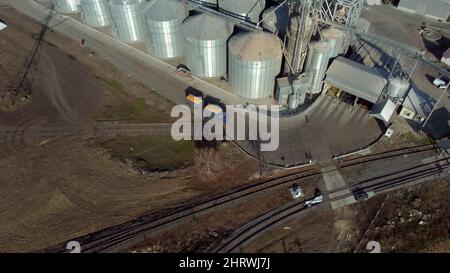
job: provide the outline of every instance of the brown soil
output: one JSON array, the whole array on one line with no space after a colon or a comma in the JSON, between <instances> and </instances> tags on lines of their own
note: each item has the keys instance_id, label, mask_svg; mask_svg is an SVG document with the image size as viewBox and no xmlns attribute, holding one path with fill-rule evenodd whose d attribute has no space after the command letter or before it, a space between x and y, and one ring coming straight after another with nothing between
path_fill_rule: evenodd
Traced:
<instances>
[{"instance_id":1,"label":"brown soil","mask_svg":"<svg viewBox=\"0 0 450 273\"><path fill-rule=\"evenodd\" d=\"M411 188L399 190L390 193L389 197L385 194L376 197L365 202L353 205L349 207L355 213L351 218L351 228L346 231L347 238L341 243L346 246L345 251L366 252L366 246L369 241L378 241L381 245L382 252L435 252L448 250L448 243L450 232L449 226L450 216L448 210L450 191L448 180L441 179L415 186ZM374 217L379 209L379 216ZM381 205L385 200L384 206L380 209ZM362 235L367 231L363 239Z\"/></svg>"},{"instance_id":2,"label":"brown soil","mask_svg":"<svg viewBox=\"0 0 450 273\"><path fill-rule=\"evenodd\" d=\"M53 32L47 32L42 52L34 78L31 102L14 112L0 112L0 200L0 252L24 252L42 249L69 239L133 219L143 214L166 208L205 194L224 190L247 182L257 169L257 163L246 157L232 145L221 145L213 154L213 158L229 160L223 164L213 164L209 173L196 169L197 165L203 164L197 151L192 152L192 163L184 168L162 178L154 173L143 174L111 155L109 150L90 140L81 139L76 133L65 135L65 127L78 128L94 123L98 120L122 120L135 122L166 122L171 120L169 115L172 104L92 53L88 48L79 48L78 43ZM11 79L17 72L35 41L36 33L40 32L40 26L28 18L10 9L0 9L0 17L8 22L8 28L2 31L0 38L0 62L2 70L0 81L1 93L9 84ZM34 135L30 129L39 127L61 130L49 135Z\"/></svg>"}]
</instances>

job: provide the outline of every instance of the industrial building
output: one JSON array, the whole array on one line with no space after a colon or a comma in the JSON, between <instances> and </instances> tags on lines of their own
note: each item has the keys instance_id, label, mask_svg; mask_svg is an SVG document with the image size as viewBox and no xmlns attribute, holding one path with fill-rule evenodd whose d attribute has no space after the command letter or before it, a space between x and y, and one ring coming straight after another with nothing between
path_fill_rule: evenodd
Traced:
<instances>
[{"instance_id":1,"label":"industrial building","mask_svg":"<svg viewBox=\"0 0 450 273\"><path fill-rule=\"evenodd\" d=\"M317 135L315 148L330 144L329 153L340 155L352 149L354 142L344 143L351 135L342 134L338 139L329 139L324 132L326 127L339 131L344 127L357 131L363 139L356 145L361 148L374 141L372 136L384 134L385 127L396 113L406 118L423 122L429 113L416 107L423 104L412 87L411 78L417 60L408 47L398 43L388 44L396 50L380 53L379 43L386 43L387 39L378 40L368 34L370 22L360 18L365 0L305 0L301 1L231 0L109 0L55 0L59 12L70 14L80 12L84 23L95 28L111 26L113 37L130 45L145 44L145 53L165 62L197 80L213 85L222 92L231 94L242 104L275 104L280 106L281 116L288 117L302 116L311 130ZM287 158L286 153L293 148L286 144L278 155L270 155L274 164L287 166L294 161L307 161L309 156L298 158L298 153ZM311 145L313 137L308 133L294 137L298 128L286 121L290 129L285 131L287 137L281 143L290 143L289 138L294 139L305 146ZM192 104L205 101L206 96L186 93L186 104ZM327 114L327 119L323 116L307 116L312 110ZM360 129L352 128L351 119L360 121ZM309 154L304 147L299 153ZM209 108L213 109L214 105L208 102ZM317 123L314 127L311 122Z\"/></svg>"},{"instance_id":2,"label":"industrial building","mask_svg":"<svg viewBox=\"0 0 450 273\"><path fill-rule=\"evenodd\" d=\"M355 97L360 98L372 103L376 103L379 99L384 89L387 84L387 80L375 70L367 66L342 57L339 57L333 61L327 72L325 83L331 86L336 87L355 96Z\"/></svg>"},{"instance_id":3,"label":"industrial building","mask_svg":"<svg viewBox=\"0 0 450 273\"><path fill-rule=\"evenodd\" d=\"M194 76L204 79L225 79L228 89L223 92L231 92L242 98L246 102L264 99L280 106L286 111L295 111L302 105L312 104L319 95L330 90L348 93L360 99L375 105L393 106L385 100L389 99L399 105L404 99L411 88L408 73L385 70L381 71L366 64L351 60L346 56L354 36L348 29L367 31L370 25L366 20L359 20L364 0L336 0L280 1L270 5L264 0L151 0L55 0L57 11L64 13L73 13L80 12L84 23L95 28L112 26L112 35L123 42L132 44L145 42L147 53L161 60L175 60L170 63L184 66ZM416 1L401 1L400 8L413 5ZM427 4L427 11L435 11L435 0Z\"/></svg>"}]
</instances>

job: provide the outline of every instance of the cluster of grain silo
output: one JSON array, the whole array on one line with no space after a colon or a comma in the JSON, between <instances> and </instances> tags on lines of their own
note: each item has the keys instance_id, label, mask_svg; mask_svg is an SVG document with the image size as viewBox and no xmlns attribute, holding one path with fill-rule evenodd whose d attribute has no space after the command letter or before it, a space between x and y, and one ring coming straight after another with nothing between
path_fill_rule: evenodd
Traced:
<instances>
[{"instance_id":1,"label":"cluster of grain silo","mask_svg":"<svg viewBox=\"0 0 450 273\"><path fill-rule=\"evenodd\" d=\"M238 18L250 21L250 22L257 23L260 21L260 16L265 8L266 4L266 0L218 0L218 4L219 10L225 13Z\"/></svg>"},{"instance_id":2,"label":"cluster of grain silo","mask_svg":"<svg viewBox=\"0 0 450 273\"><path fill-rule=\"evenodd\" d=\"M183 4L179 1L167 0L153 0L147 7L144 12L145 23L147 28L148 34L147 48L150 54L161 59L169 59L179 57L184 55L184 41L182 33L182 25L188 14Z\"/></svg>"},{"instance_id":3,"label":"cluster of grain silo","mask_svg":"<svg viewBox=\"0 0 450 273\"><path fill-rule=\"evenodd\" d=\"M242 97L252 99L265 98L273 95L277 78L280 74L283 61L283 37L287 38L286 65L284 73L295 76L288 82L292 90L302 90L287 94L289 107L294 108L304 102L306 91L311 95L319 94L322 90L325 73L330 60L343 53L345 34L341 30L330 28L321 31L321 41L309 42L315 29L311 15L303 17L297 14L290 16L289 5L277 5L265 9L266 0L194 0L195 3L247 22L261 24L265 31L247 32L238 28L233 36L234 26L224 17L202 13L189 17L187 4L177 0L154 0L150 1L140 0L55 0L59 11L68 13L81 11L83 22L94 28L112 26L113 36L125 43L145 42L147 53L162 60L184 57L184 63L195 76L202 78L214 78L225 77L236 94ZM393 81L391 93L399 93L397 86Z\"/></svg>"},{"instance_id":4,"label":"cluster of grain silo","mask_svg":"<svg viewBox=\"0 0 450 273\"><path fill-rule=\"evenodd\" d=\"M55 8L58 12L65 13L76 13L80 12L80 0L55 0L54 5L55 3Z\"/></svg>"},{"instance_id":5,"label":"cluster of grain silo","mask_svg":"<svg viewBox=\"0 0 450 273\"><path fill-rule=\"evenodd\" d=\"M282 60L282 47L280 39L276 35L263 32L243 32L235 35L229 40L229 52L228 63L229 69L228 80L236 94L242 97L249 98L264 98L273 94L276 76L280 73Z\"/></svg>"},{"instance_id":6,"label":"cluster of grain silo","mask_svg":"<svg viewBox=\"0 0 450 273\"><path fill-rule=\"evenodd\" d=\"M80 5L81 3L82 18L85 23L90 26L96 28L110 26L112 23L112 16L110 7L109 0L81 0Z\"/></svg>"},{"instance_id":7,"label":"cluster of grain silo","mask_svg":"<svg viewBox=\"0 0 450 273\"><path fill-rule=\"evenodd\" d=\"M228 23L223 19L218 17L205 14L201 14L189 18L183 26L183 34L185 38L186 48L186 64L194 75L205 78L221 77L225 75L227 71L227 42L233 30L233 26Z\"/></svg>"},{"instance_id":8,"label":"cluster of grain silo","mask_svg":"<svg viewBox=\"0 0 450 273\"><path fill-rule=\"evenodd\" d=\"M144 2L146 1L140 0L111 0L110 3L113 21L113 34L120 40L124 42L129 43L139 42L144 40L146 36L146 32L145 27L143 16Z\"/></svg>"}]
</instances>

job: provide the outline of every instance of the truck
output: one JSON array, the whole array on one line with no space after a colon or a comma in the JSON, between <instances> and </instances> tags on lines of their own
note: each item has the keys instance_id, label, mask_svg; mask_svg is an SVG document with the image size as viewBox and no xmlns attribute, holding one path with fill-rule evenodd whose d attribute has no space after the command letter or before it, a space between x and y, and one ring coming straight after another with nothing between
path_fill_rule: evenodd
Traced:
<instances>
[{"instance_id":1,"label":"truck","mask_svg":"<svg viewBox=\"0 0 450 273\"><path fill-rule=\"evenodd\" d=\"M315 198L310 199L305 202L305 206L308 207L310 207L314 205L319 204L323 202L323 196L322 192L318 189L317 188L314 197Z\"/></svg>"}]
</instances>

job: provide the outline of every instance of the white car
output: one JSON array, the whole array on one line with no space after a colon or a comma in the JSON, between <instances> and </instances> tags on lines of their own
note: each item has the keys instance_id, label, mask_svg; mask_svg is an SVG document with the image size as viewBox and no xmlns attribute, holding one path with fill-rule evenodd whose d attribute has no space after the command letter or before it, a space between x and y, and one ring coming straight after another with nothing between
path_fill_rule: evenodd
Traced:
<instances>
[{"instance_id":1,"label":"white car","mask_svg":"<svg viewBox=\"0 0 450 273\"><path fill-rule=\"evenodd\" d=\"M445 79L435 78L434 82L433 80L433 85L434 85L439 88L442 89L447 89L449 87L450 83L450 81L449 81Z\"/></svg>"}]
</instances>

